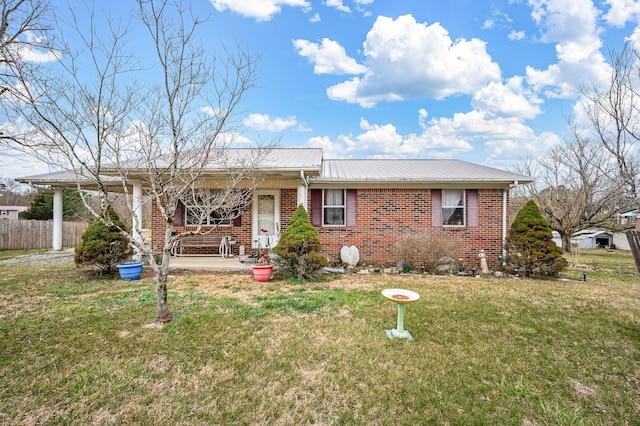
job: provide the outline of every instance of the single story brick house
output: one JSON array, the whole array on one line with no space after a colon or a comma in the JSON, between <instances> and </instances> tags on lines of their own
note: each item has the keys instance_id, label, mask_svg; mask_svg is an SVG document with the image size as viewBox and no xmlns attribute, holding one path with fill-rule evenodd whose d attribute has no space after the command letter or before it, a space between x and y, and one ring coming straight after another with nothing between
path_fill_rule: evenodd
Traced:
<instances>
[{"instance_id":1,"label":"single story brick house","mask_svg":"<svg viewBox=\"0 0 640 426\"><path fill-rule=\"evenodd\" d=\"M218 223L216 232L224 232L236 241L235 254L242 245L248 250L259 242L261 247L274 246L281 231L285 229L298 205L303 204L319 234L325 255L337 261L341 247L355 245L359 250L360 258L369 264L396 263L394 244L402 237L408 235L422 235L435 232L460 242L459 255L468 263L475 262L480 249L484 249L490 264L496 265L503 252L503 241L506 235L509 189L518 184L531 183L531 178L510 172L457 160L397 159L323 159L322 149L302 148L273 149L261 171L265 179L254 193L252 205L243 211L237 219ZM198 224L190 223L189 205L178 206L174 227L180 233ZM161 244L164 228L160 225L152 230L153 243Z\"/></svg>"},{"instance_id":2,"label":"single story brick house","mask_svg":"<svg viewBox=\"0 0 640 426\"><path fill-rule=\"evenodd\" d=\"M255 171L261 178L261 184L253 191L252 202L234 220L226 219L212 211L204 225L230 237L237 243L232 247L236 255L242 245L248 252L258 244L262 247L275 245L282 230L286 229L295 210L301 204L306 208L323 244L323 253L332 259L338 260L341 247L354 245L359 249L360 259L370 264L395 263L394 245L402 236L438 233L460 243L459 255L467 262L475 262L480 249L484 249L490 266L498 265L498 255L503 255L503 242L507 232L509 191L513 186L533 182L530 177L463 161L447 159L324 159L321 148L274 148ZM195 229L203 219L193 211L204 208L185 201L177 205L174 228L179 232ZM201 175L201 189L214 193L224 179L224 169L212 166ZM155 250L163 245L164 223L152 220L151 238ZM24 182L61 186L62 179L53 180L41 175L19 179ZM218 253L216 247L191 249L192 254ZM144 190L143 182L139 190L134 186L134 195ZM234 154L243 157L243 149L238 148ZM152 218L158 212L152 209Z\"/></svg>"}]
</instances>

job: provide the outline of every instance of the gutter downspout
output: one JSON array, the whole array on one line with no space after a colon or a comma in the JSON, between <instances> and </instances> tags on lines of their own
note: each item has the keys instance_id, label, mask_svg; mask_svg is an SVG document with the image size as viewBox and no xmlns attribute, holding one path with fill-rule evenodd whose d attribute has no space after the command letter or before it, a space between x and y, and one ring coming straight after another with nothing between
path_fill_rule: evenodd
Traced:
<instances>
[{"instance_id":1,"label":"gutter downspout","mask_svg":"<svg viewBox=\"0 0 640 426\"><path fill-rule=\"evenodd\" d=\"M503 207L502 230L502 266L506 265L506 247L507 225L507 206L508 194L509 190L519 185L517 180L510 184L508 189L503 190Z\"/></svg>"},{"instance_id":2,"label":"gutter downspout","mask_svg":"<svg viewBox=\"0 0 640 426\"><path fill-rule=\"evenodd\" d=\"M308 211L308 203L307 199L308 189L308 179L305 175L303 170L300 170L300 177L302 181L302 185L297 186L297 205L303 204L304 209Z\"/></svg>"}]
</instances>

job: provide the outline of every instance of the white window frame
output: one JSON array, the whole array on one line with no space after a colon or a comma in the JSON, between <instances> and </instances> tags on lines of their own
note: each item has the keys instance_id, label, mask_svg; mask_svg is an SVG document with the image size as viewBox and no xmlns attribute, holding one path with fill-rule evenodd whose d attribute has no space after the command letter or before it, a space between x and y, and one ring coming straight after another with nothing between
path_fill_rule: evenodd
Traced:
<instances>
[{"instance_id":1,"label":"white window frame","mask_svg":"<svg viewBox=\"0 0 640 426\"><path fill-rule=\"evenodd\" d=\"M346 207L346 189L324 189L322 193L323 197L322 213L323 219L322 221L323 225L329 227L334 226L338 226L342 227L346 226L346 216L347 212ZM328 204L328 191L342 191L342 204ZM328 215L328 209L335 210L342 210L342 219L341 223L328 223L329 218Z\"/></svg>"},{"instance_id":2,"label":"white window frame","mask_svg":"<svg viewBox=\"0 0 640 426\"><path fill-rule=\"evenodd\" d=\"M229 217L218 220L211 216L215 211L212 201L213 195L221 190L209 189L203 189L198 191L197 197L203 198L206 202L199 203L194 200L193 196L187 196L181 200L184 205L184 222L185 226L231 226L231 218ZM192 223L191 219L195 217L206 219L199 223ZM200 211L195 214L191 212L199 210Z\"/></svg>"},{"instance_id":3,"label":"white window frame","mask_svg":"<svg viewBox=\"0 0 640 426\"><path fill-rule=\"evenodd\" d=\"M442 222L443 226L466 226L467 221L466 218L466 189L442 189ZM460 191L463 193L461 199L458 196ZM455 201L451 201L455 196ZM455 190L456 194L452 194ZM459 204L460 200L463 204ZM453 202L457 203L454 206ZM459 210L459 213L455 212Z\"/></svg>"}]
</instances>

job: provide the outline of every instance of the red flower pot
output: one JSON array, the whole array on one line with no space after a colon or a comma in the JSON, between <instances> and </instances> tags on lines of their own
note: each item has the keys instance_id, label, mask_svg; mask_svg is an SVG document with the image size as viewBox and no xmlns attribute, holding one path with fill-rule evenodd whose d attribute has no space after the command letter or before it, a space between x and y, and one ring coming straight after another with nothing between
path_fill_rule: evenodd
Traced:
<instances>
[{"instance_id":1,"label":"red flower pot","mask_svg":"<svg viewBox=\"0 0 640 426\"><path fill-rule=\"evenodd\" d=\"M266 265L253 265L253 275L255 280L261 282L266 282L270 280L273 266L273 264Z\"/></svg>"}]
</instances>

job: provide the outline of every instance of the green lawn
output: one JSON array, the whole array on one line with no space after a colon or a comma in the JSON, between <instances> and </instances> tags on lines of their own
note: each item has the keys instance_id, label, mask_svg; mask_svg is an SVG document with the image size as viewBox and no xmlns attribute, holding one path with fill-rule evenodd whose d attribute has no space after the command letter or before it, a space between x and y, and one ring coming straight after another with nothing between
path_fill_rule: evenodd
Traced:
<instances>
[{"instance_id":1,"label":"green lawn","mask_svg":"<svg viewBox=\"0 0 640 426\"><path fill-rule=\"evenodd\" d=\"M0 424L165 424L169 425L222 424L307 424L590 425L640 425L640 277L628 252L583 252L579 262L589 266L586 283L580 270L566 270L560 280L540 280L351 274L306 284L282 282L256 283L247 274L179 275L171 278L170 304L175 320L162 329L146 326L154 320L154 281L84 281L73 266L34 267L0 264ZM399 287L419 292L422 299L406 308L405 325L415 341L389 340L384 331L395 326L397 308L379 294L382 288Z\"/></svg>"}]
</instances>

